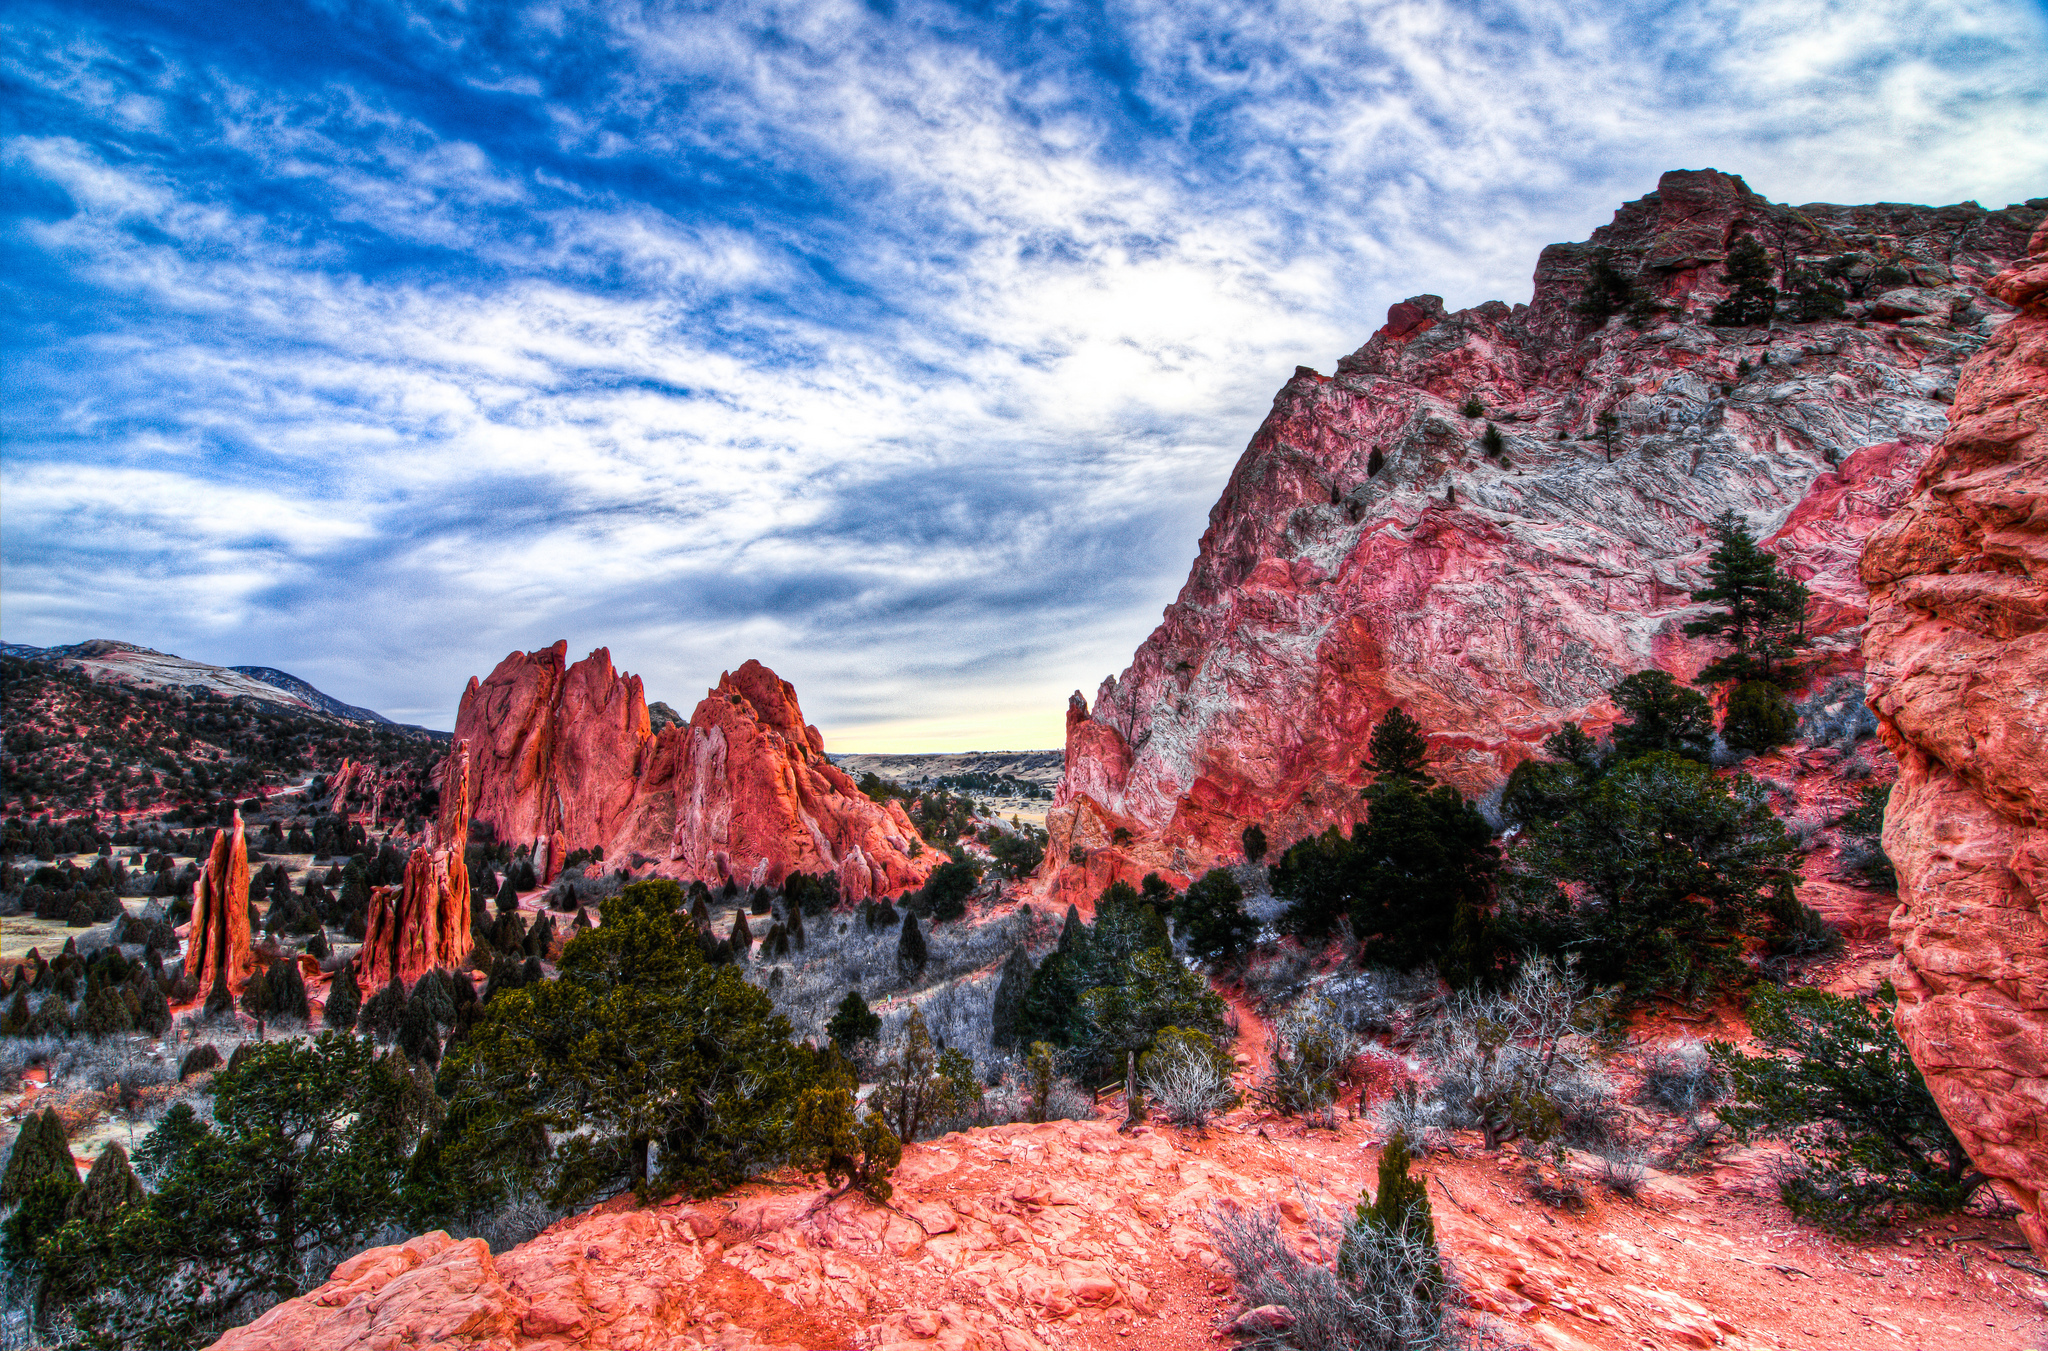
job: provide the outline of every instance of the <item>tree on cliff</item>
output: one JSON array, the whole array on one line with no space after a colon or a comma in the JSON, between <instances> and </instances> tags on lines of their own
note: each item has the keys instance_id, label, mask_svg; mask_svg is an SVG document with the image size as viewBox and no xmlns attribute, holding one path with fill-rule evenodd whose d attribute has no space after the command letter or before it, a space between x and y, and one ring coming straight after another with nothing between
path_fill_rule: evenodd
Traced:
<instances>
[{"instance_id":1,"label":"tree on cliff","mask_svg":"<svg viewBox=\"0 0 2048 1351\"><path fill-rule=\"evenodd\" d=\"M1507 922L1526 946L1562 955L1577 954L1581 972L1594 983L1620 985L1632 993L1703 994L1740 973L1744 939L1771 934L1785 925L1801 852L1771 809L1763 787L1748 777L1718 778L1707 766L1658 750L1607 770L1578 806L1554 818L1527 822L1526 841L1515 853L1515 907Z\"/></svg>"},{"instance_id":2,"label":"tree on cliff","mask_svg":"<svg viewBox=\"0 0 2048 1351\"><path fill-rule=\"evenodd\" d=\"M1731 288L1729 294L1713 308L1710 322L1717 326L1750 326L1767 324L1774 314L1779 292L1772 282L1774 270L1768 251L1752 236L1746 234L1739 237L1730 249L1720 279Z\"/></svg>"},{"instance_id":3,"label":"tree on cliff","mask_svg":"<svg viewBox=\"0 0 2048 1351\"><path fill-rule=\"evenodd\" d=\"M1374 785L1368 820L1354 827L1345 864L1352 930L1364 947L1363 959L1372 964L1407 971L1432 963L1456 986L1490 974L1494 962L1489 915L1501 862L1492 827L1472 804L1448 784L1425 790L1398 778Z\"/></svg>"},{"instance_id":4,"label":"tree on cliff","mask_svg":"<svg viewBox=\"0 0 2048 1351\"><path fill-rule=\"evenodd\" d=\"M443 1151L449 1168L467 1175L508 1164L530 1174L521 1152L536 1130L570 1133L555 1150L551 1177L534 1176L560 1204L573 1204L627 1186L656 1191L682 1189L702 1194L722 1189L789 1155L793 1105L816 1080L818 1056L793 1044L788 1023L737 968L706 963L675 882L635 882L601 904L602 925L579 933L564 949L557 976L496 996L444 1072L454 1089L449 1113L463 1125ZM509 1140L516 1157L501 1158ZM658 1171L650 1155L660 1145Z\"/></svg>"},{"instance_id":5,"label":"tree on cliff","mask_svg":"<svg viewBox=\"0 0 2048 1351\"><path fill-rule=\"evenodd\" d=\"M1810 599L1809 589L1785 573L1775 557L1758 546L1753 535L1731 509L1722 513L1713 526L1718 543L1707 564L1708 585L1691 592L1691 600L1716 606L1708 615L1685 626L1687 637L1710 636L1729 643L1733 650L1705 667L1695 681L1702 685L1717 685L1727 681L1782 680L1791 673L1787 663L1809 643L1804 630Z\"/></svg>"}]
</instances>

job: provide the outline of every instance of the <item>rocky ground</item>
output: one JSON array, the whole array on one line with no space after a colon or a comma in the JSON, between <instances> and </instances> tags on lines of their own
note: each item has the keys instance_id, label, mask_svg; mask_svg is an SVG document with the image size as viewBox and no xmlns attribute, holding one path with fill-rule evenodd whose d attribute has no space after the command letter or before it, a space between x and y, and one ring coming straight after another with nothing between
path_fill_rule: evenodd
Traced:
<instances>
[{"instance_id":1,"label":"rocky ground","mask_svg":"<svg viewBox=\"0 0 2048 1351\"><path fill-rule=\"evenodd\" d=\"M626 1198L563 1222L503 1255L437 1234L358 1255L321 1288L221 1340L218 1351L282 1347L899 1348L968 1351L1212 1346L1239 1312L1206 1223L1214 1206L1272 1207L1303 1250L1331 1255L1316 1221L1341 1219L1375 1175L1380 1135L1360 1121L1311 1132L1243 1109L1203 1135L1147 1127L1120 1135L1108 1120L990 1127L907 1148L890 1207L799 1186L753 1186L715 1200L637 1208ZM1512 1345L1567 1351L1645 1347L2007 1349L2039 1347L2048 1330L2048 1278L2031 1271L2011 1222L1974 1215L1893 1232L1876 1242L1844 1242L1791 1222L1771 1191L1767 1155L1746 1151L1692 1177L1650 1173L1633 1199L1603 1190L1586 1156L1567 1161L1584 1195L1577 1209L1554 1208L1530 1195L1531 1164L1512 1149L1490 1156L1465 1136L1423 1162L1441 1241L1464 1284L1468 1320Z\"/></svg>"}]
</instances>

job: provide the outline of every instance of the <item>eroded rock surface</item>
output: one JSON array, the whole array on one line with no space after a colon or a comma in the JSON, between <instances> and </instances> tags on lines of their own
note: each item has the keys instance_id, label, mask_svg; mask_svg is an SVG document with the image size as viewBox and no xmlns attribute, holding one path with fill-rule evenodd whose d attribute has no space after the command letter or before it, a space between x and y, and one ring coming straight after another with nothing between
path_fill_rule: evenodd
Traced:
<instances>
[{"instance_id":1,"label":"eroded rock surface","mask_svg":"<svg viewBox=\"0 0 2048 1351\"><path fill-rule=\"evenodd\" d=\"M467 742L457 740L446 771L443 792L447 800L442 837L410 851L401 888L378 887L372 894L363 946L358 957L358 978L374 990L395 978L409 987L434 967L461 970L472 949L471 895L466 863L469 818L470 760Z\"/></svg>"},{"instance_id":2,"label":"eroded rock surface","mask_svg":"<svg viewBox=\"0 0 2048 1351\"><path fill-rule=\"evenodd\" d=\"M1950 429L1924 465L1907 507L1870 538L1861 571L1871 590L1871 620L1865 643L1873 708L1902 768L1887 809L1884 843L1900 875L1900 907L1891 924L1898 947L1898 1024L1945 1114L1979 1167L2008 1186L2026 1211L2023 1225L2036 1251L2048 1256L2042 1194L2048 1191L2048 835L2048 225L2033 236L2029 257L1992 279L1985 290L2019 311L1962 370Z\"/></svg>"},{"instance_id":3,"label":"eroded rock surface","mask_svg":"<svg viewBox=\"0 0 2048 1351\"><path fill-rule=\"evenodd\" d=\"M480 1242L433 1234L350 1258L325 1285L221 1339L215 1351L640 1348L646 1351L859 1347L875 1351L1073 1351L1105 1347L1208 1348L1242 1314L1209 1224L1218 1207L1270 1211L1297 1249L1323 1263L1334 1259L1334 1230L1375 1176L1377 1140L1357 1122L1306 1132L1241 1111L1203 1136L1148 1129L1121 1135L1108 1121L1002 1126L907 1147L890 1208L800 1187L752 1186L722 1198L635 1209L625 1200L561 1222L533 1241L493 1258ZM1548 1211L1527 1193L1528 1160L1513 1152L1474 1154L1475 1137L1423 1164L1441 1244L1464 1285L1469 1318L1494 1324L1499 1343L1566 1351L1872 1345L1873 1328L1913 1336L1905 1345L2019 1347L2040 1330L2048 1285L1983 1256L2011 1227L1974 1225L1984 1246L1954 1254L1916 1237L1914 1249L1855 1247L1810 1230L1787 1236L1768 1160L1744 1159L1689 1179L1648 1171L1628 1201L1597 1187L1598 1159L1574 1154L1566 1168L1587 1191L1583 1210Z\"/></svg>"},{"instance_id":4,"label":"eroded rock surface","mask_svg":"<svg viewBox=\"0 0 2048 1351\"><path fill-rule=\"evenodd\" d=\"M243 822L238 810L234 815L232 829L216 831L195 888L193 909L186 937L185 970L203 999L223 973L230 991L239 991L251 975L254 965L250 950L249 896L250 876Z\"/></svg>"},{"instance_id":5,"label":"eroded rock surface","mask_svg":"<svg viewBox=\"0 0 2048 1351\"><path fill-rule=\"evenodd\" d=\"M943 856L927 850L899 804L877 805L825 757L822 735L804 722L793 687L755 660L724 674L684 723L652 728L640 678L616 672L605 648L567 667L565 642L535 652L510 654L486 680L471 682L461 701L455 736L473 747L476 821L491 823L502 841L541 841L550 877L567 851L602 846L608 864L650 858L661 875L746 886L778 883L791 872L835 873L848 899L896 893L921 883Z\"/></svg>"},{"instance_id":6,"label":"eroded rock surface","mask_svg":"<svg viewBox=\"0 0 2048 1351\"><path fill-rule=\"evenodd\" d=\"M1371 724L1398 702L1432 734L1435 772L1482 796L1568 717L1601 728L1614 717L1603 692L1624 674L1657 665L1686 678L1716 654L1682 636L1719 512L1733 508L1816 594L1817 682L1858 672L1867 594L1855 566L1864 538L1900 504L1946 423L1957 371L2012 312L1983 282L2021 252L2041 213L2029 207L1773 206L1724 173L1673 172L1586 243L1545 248L1528 307L1491 303L1451 314L1431 295L1394 305L1385 326L1327 377L1303 367L1285 387L1224 488L1183 591L1125 671L1070 707L1065 775L1052 813L1045 883L1059 901L1087 901L1108 880L1158 869L1183 876L1236 854L1243 825L1257 821L1280 844L1357 813L1360 758ZM1841 321L1727 329L1707 325L1727 247L1744 230L1792 261L1849 255L1896 268L1907 284L1870 282ZM1573 311L1601 252L1661 307L1639 330L1618 315L1597 328ZM1498 428L1502 454L1487 454L1487 425Z\"/></svg>"}]
</instances>

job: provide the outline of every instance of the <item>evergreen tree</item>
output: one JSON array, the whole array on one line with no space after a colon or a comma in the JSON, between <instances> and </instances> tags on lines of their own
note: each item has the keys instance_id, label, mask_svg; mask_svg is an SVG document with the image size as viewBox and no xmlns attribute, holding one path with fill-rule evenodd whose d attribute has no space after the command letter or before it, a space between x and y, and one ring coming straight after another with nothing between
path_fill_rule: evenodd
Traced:
<instances>
[{"instance_id":1,"label":"evergreen tree","mask_svg":"<svg viewBox=\"0 0 2048 1351\"><path fill-rule=\"evenodd\" d=\"M102 984L84 1000L80 1020L80 1030L97 1040L131 1030L133 1022L118 989L110 984Z\"/></svg>"},{"instance_id":2,"label":"evergreen tree","mask_svg":"<svg viewBox=\"0 0 2048 1351\"><path fill-rule=\"evenodd\" d=\"M1710 322L1717 326L1755 326L1769 323L1774 313L1779 294L1772 281L1774 271L1767 249L1753 237L1745 234L1739 237L1730 249L1720 280L1731 288L1728 296L1714 306Z\"/></svg>"},{"instance_id":3,"label":"evergreen tree","mask_svg":"<svg viewBox=\"0 0 2048 1351\"><path fill-rule=\"evenodd\" d=\"M549 956L555 941L555 928L552 916L542 912L536 919L525 936L523 947L528 956L545 959Z\"/></svg>"},{"instance_id":4,"label":"evergreen tree","mask_svg":"<svg viewBox=\"0 0 2048 1351\"><path fill-rule=\"evenodd\" d=\"M22 1201L31 1185L45 1178L67 1179L73 1192L79 1187L79 1180L66 1133L53 1107L31 1114L22 1125L9 1156L4 1175L0 1175L0 1207L13 1206Z\"/></svg>"},{"instance_id":5,"label":"evergreen tree","mask_svg":"<svg viewBox=\"0 0 2048 1351\"><path fill-rule=\"evenodd\" d=\"M966 914L966 900L980 882L980 868L973 860L963 859L942 864L930 875L917 896L918 906L930 921L939 922L960 919Z\"/></svg>"},{"instance_id":6,"label":"evergreen tree","mask_svg":"<svg viewBox=\"0 0 2048 1351\"><path fill-rule=\"evenodd\" d=\"M1029 985L1018 1023L1019 1042L1043 1040L1061 1048L1075 1045L1084 1030L1078 1003L1081 992L1086 988L1092 959L1090 934L1074 906L1070 906L1055 950L1039 963Z\"/></svg>"},{"instance_id":7,"label":"evergreen tree","mask_svg":"<svg viewBox=\"0 0 2048 1351\"><path fill-rule=\"evenodd\" d=\"M1578 724L1569 722L1544 742L1544 748L1553 759L1527 759L1513 769L1502 792L1501 811L1507 822L1525 826L1552 819L1581 805L1605 765L1597 744Z\"/></svg>"},{"instance_id":8,"label":"evergreen tree","mask_svg":"<svg viewBox=\"0 0 2048 1351\"><path fill-rule=\"evenodd\" d=\"M752 934L747 922L746 912L742 909L736 909L729 941L735 960L745 961L751 953L752 941Z\"/></svg>"},{"instance_id":9,"label":"evergreen tree","mask_svg":"<svg viewBox=\"0 0 2048 1351\"><path fill-rule=\"evenodd\" d=\"M1018 1028L1035 968L1022 944L1013 948L1003 964L991 1007L991 1046L1008 1047L1018 1043Z\"/></svg>"},{"instance_id":10,"label":"evergreen tree","mask_svg":"<svg viewBox=\"0 0 2048 1351\"><path fill-rule=\"evenodd\" d=\"M1271 869L1272 894L1289 903L1277 921L1280 930L1310 943L1321 943L1335 933L1351 910L1353 900L1349 842L1334 824L1319 835L1304 839L1289 847Z\"/></svg>"},{"instance_id":11,"label":"evergreen tree","mask_svg":"<svg viewBox=\"0 0 2048 1351\"><path fill-rule=\"evenodd\" d=\"M19 1036L25 1032L30 1022L31 1014L28 1004L26 990L17 987L9 1004L4 1020L0 1020L0 1035Z\"/></svg>"},{"instance_id":12,"label":"evergreen tree","mask_svg":"<svg viewBox=\"0 0 2048 1351\"><path fill-rule=\"evenodd\" d=\"M898 976L907 982L913 981L921 975L928 961L928 949L926 941L918 925L915 913L905 911L897 951Z\"/></svg>"},{"instance_id":13,"label":"evergreen tree","mask_svg":"<svg viewBox=\"0 0 2048 1351\"><path fill-rule=\"evenodd\" d=\"M1809 589L1782 571L1775 557L1758 547L1747 528L1730 509L1716 519L1714 529L1718 543L1708 562L1708 586L1691 592L1692 601L1713 603L1717 607L1704 618L1685 625L1687 637L1711 636L1729 643L1733 650L1703 669L1696 682L1707 686L1730 680L1777 680L1788 674L1787 663L1810 643L1803 632L1810 598Z\"/></svg>"},{"instance_id":14,"label":"evergreen tree","mask_svg":"<svg viewBox=\"0 0 2048 1351\"><path fill-rule=\"evenodd\" d=\"M1186 941L1189 952L1206 962L1229 961L1244 953L1256 940L1260 923L1244 910L1242 888L1227 869L1212 869L1190 885L1175 903L1173 915L1176 930Z\"/></svg>"},{"instance_id":15,"label":"evergreen tree","mask_svg":"<svg viewBox=\"0 0 2048 1351\"><path fill-rule=\"evenodd\" d=\"M1745 775L1723 780L1705 766L1667 752L1653 752L1607 770L1580 807L1553 820L1532 823L1516 856L1517 921L1525 944L1550 952L1578 953L1581 973L1597 985L1620 985L1633 993L1703 993L1739 973L1745 939L1769 936L1784 919L1786 894L1796 880L1800 851L1768 804L1763 788Z\"/></svg>"},{"instance_id":16,"label":"evergreen tree","mask_svg":"<svg viewBox=\"0 0 2048 1351\"><path fill-rule=\"evenodd\" d=\"M1596 252L1579 300L1573 307L1576 313L1597 327L1605 324L1614 314L1627 312L1631 314L1644 305L1648 297L1634 285L1632 280L1615 267L1611 250L1603 248Z\"/></svg>"},{"instance_id":17,"label":"evergreen tree","mask_svg":"<svg viewBox=\"0 0 2048 1351\"><path fill-rule=\"evenodd\" d=\"M203 1007L202 1018L208 1022L233 1013L234 1001L226 982L224 966L216 966L214 982Z\"/></svg>"},{"instance_id":18,"label":"evergreen tree","mask_svg":"<svg viewBox=\"0 0 2048 1351\"><path fill-rule=\"evenodd\" d=\"M1761 752L1791 741L1797 729L1797 715L1778 685L1765 681L1742 681L1731 694L1722 726L1722 738L1730 747Z\"/></svg>"},{"instance_id":19,"label":"evergreen tree","mask_svg":"<svg viewBox=\"0 0 2048 1351\"><path fill-rule=\"evenodd\" d=\"M354 975L355 963L352 959L341 965L333 975L324 1011L324 1023L330 1029L346 1032L354 1030L361 1004L361 992Z\"/></svg>"},{"instance_id":20,"label":"evergreen tree","mask_svg":"<svg viewBox=\"0 0 2048 1351\"><path fill-rule=\"evenodd\" d=\"M308 996L297 960L293 958L288 958L270 966L270 994L273 1018L307 1021L311 1016Z\"/></svg>"},{"instance_id":21,"label":"evergreen tree","mask_svg":"<svg viewBox=\"0 0 2048 1351\"><path fill-rule=\"evenodd\" d=\"M93 1165L81 1190L75 1195L67 1208L67 1219L83 1221L94 1228L104 1228L113 1223L124 1209L141 1204L146 1198L146 1192L134 1173L125 1150L119 1142L109 1142Z\"/></svg>"},{"instance_id":22,"label":"evergreen tree","mask_svg":"<svg viewBox=\"0 0 2048 1351\"><path fill-rule=\"evenodd\" d=\"M1662 751L1706 763L1711 751L1713 727L1710 707L1704 696L1678 685L1666 671L1650 670L1627 676L1608 692L1618 707L1630 715L1631 721L1614 727L1614 743L1618 756L1624 760Z\"/></svg>"},{"instance_id":23,"label":"evergreen tree","mask_svg":"<svg viewBox=\"0 0 2048 1351\"><path fill-rule=\"evenodd\" d=\"M262 1019L269 1016L274 1006L266 967L256 967L246 984L240 1002L242 1010L254 1018Z\"/></svg>"},{"instance_id":24,"label":"evergreen tree","mask_svg":"<svg viewBox=\"0 0 2048 1351\"><path fill-rule=\"evenodd\" d=\"M497 913L501 916L515 915L519 908L519 889L515 886L513 874L508 873L495 898L495 906Z\"/></svg>"},{"instance_id":25,"label":"evergreen tree","mask_svg":"<svg viewBox=\"0 0 2048 1351\"><path fill-rule=\"evenodd\" d=\"M857 990L849 990L838 1006L826 1029L833 1042L850 1056L858 1044L876 1039L880 1031L881 1019L873 1013Z\"/></svg>"},{"instance_id":26,"label":"evergreen tree","mask_svg":"<svg viewBox=\"0 0 2048 1351\"><path fill-rule=\"evenodd\" d=\"M407 1001L406 990L395 976L389 983L370 998L362 1007L359 1020L361 1032L381 1042L389 1042L397 1033L402 1022Z\"/></svg>"},{"instance_id":27,"label":"evergreen tree","mask_svg":"<svg viewBox=\"0 0 2048 1351\"><path fill-rule=\"evenodd\" d=\"M405 1004L400 1020L396 1041L399 1050L411 1061L431 1065L439 1064L440 1056L439 1029L431 1001L416 990L414 994Z\"/></svg>"},{"instance_id":28,"label":"evergreen tree","mask_svg":"<svg viewBox=\"0 0 2048 1351\"><path fill-rule=\"evenodd\" d=\"M1368 819L1354 828L1346 860L1352 931L1365 946L1365 961L1405 971L1434 962L1456 986L1487 975L1492 965L1490 952L1473 952L1454 959L1454 940L1462 923L1470 942L1481 938L1501 863L1491 828L1473 805L1448 784L1424 791L1401 779L1375 786Z\"/></svg>"},{"instance_id":29,"label":"evergreen tree","mask_svg":"<svg viewBox=\"0 0 2048 1351\"><path fill-rule=\"evenodd\" d=\"M1428 744L1417 721L1395 705L1375 726L1370 736L1365 767L1375 773L1375 784L1399 778L1418 785L1428 782L1428 776L1422 768L1428 752Z\"/></svg>"},{"instance_id":30,"label":"evergreen tree","mask_svg":"<svg viewBox=\"0 0 2048 1351\"><path fill-rule=\"evenodd\" d=\"M1255 822L1244 827L1241 838L1245 857L1248 863L1256 864L1262 861L1267 851L1268 845L1267 837L1261 826Z\"/></svg>"}]
</instances>

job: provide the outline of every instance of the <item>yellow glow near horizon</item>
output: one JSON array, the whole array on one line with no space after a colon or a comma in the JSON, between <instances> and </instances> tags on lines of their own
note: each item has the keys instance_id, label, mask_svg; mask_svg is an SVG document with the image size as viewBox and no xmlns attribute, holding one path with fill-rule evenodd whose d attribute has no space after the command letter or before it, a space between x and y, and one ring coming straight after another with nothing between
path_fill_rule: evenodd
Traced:
<instances>
[{"instance_id":1,"label":"yellow glow near horizon","mask_svg":"<svg viewBox=\"0 0 2048 1351\"><path fill-rule=\"evenodd\" d=\"M927 754L1004 751L1059 750L1065 745L1065 714L1063 708L956 717L908 718L860 724L851 728L820 727L829 754Z\"/></svg>"}]
</instances>

